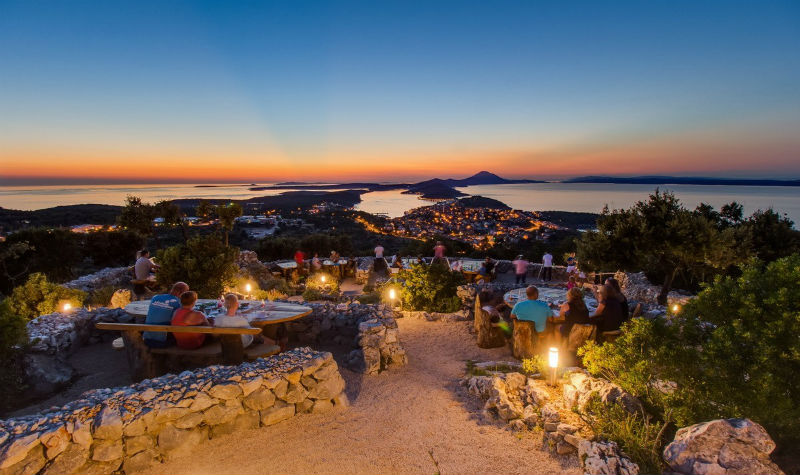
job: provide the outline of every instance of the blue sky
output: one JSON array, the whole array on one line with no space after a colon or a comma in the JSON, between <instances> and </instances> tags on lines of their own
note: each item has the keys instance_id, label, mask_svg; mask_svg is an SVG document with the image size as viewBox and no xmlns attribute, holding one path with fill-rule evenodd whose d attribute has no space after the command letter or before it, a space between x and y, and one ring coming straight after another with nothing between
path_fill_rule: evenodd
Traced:
<instances>
[{"instance_id":1,"label":"blue sky","mask_svg":"<svg viewBox=\"0 0 800 475\"><path fill-rule=\"evenodd\" d=\"M672 1L620 2L63 2L0 1L0 178L5 182L48 179L53 176L118 180L177 177L270 178L413 177L466 174L486 168L508 176L550 177L604 173L800 177L800 2Z\"/></svg>"}]
</instances>

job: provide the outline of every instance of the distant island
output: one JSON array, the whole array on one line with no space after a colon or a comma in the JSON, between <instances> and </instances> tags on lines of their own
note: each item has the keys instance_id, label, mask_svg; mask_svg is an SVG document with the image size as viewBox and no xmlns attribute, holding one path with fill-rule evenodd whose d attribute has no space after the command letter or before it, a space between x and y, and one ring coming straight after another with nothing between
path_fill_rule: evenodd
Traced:
<instances>
[{"instance_id":1,"label":"distant island","mask_svg":"<svg viewBox=\"0 0 800 475\"><path fill-rule=\"evenodd\" d=\"M624 184L637 184L660 185L676 184L689 185L717 185L740 186L800 186L800 180L749 179L735 179L703 177L647 176L625 177L603 176L583 176L562 181L565 183L601 183Z\"/></svg>"}]
</instances>

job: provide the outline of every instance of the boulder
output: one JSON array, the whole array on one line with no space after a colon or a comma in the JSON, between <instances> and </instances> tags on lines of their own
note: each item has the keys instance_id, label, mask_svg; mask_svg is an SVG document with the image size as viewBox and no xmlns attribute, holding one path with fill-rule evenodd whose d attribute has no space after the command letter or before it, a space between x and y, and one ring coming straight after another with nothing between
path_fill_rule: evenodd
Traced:
<instances>
[{"instance_id":1,"label":"boulder","mask_svg":"<svg viewBox=\"0 0 800 475\"><path fill-rule=\"evenodd\" d=\"M776 445L762 426L748 419L718 419L679 429L673 441L665 449L663 455L665 461L674 473L685 474L698 473L736 475L771 475L784 473L768 458Z\"/></svg>"},{"instance_id":2,"label":"boulder","mask_svg":"<svg viewBox=\"0 0 800 475\"><path fill-rule=\"evenodd\" d=\"M578 445L578 453L585 475L639 475L639 466L623 455L618 446L615 442L597 442L586 440L581 440ZM571 445L566 442L565 445Z\"/></svg>"}]
</instances>

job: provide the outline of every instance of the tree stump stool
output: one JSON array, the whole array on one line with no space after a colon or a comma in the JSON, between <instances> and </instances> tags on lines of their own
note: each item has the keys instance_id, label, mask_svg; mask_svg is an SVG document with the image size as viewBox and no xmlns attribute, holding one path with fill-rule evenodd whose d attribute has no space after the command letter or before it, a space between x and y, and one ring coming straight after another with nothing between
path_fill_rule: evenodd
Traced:
<instances>
[{"instance_id":1,"label":"tree stump stool","mask_svg":"<svg viewBox=\"0 0 800 475\"><path fill-rule=\"evenodd\" d=\"M477 337L477 343L480 348L495 348L505 346L505 338L501 329L494 325L492 321L492 315L482 308L480 297L476 295L475 304L475 320L474 324Z\"/></svg>"},{"instance_id":2,"label":"tree stump stool","mask_svg":"<svg viewBox=\"0 0 800 475\"><path fill-rule=\"evenodd\" d=\"M520 320L515 320L514 324L512 344L513 354L515 358L519 359L530 358L536 354L538 339L538 334L535 329L535 322Z\"/></svg>"}]
</instances>

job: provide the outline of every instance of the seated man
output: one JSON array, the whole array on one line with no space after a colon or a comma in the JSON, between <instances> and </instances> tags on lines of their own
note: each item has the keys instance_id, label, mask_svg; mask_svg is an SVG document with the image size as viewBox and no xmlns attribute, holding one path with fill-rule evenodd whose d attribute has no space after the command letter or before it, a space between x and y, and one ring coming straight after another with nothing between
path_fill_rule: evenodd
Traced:
<instances>
[{"instance_id":1,"label":"seated man","mask_svg":"<svg viewBox=\"0 0 800 475\"><path fill-rule=\"evenodd\" d=\"M177 282L173 286L169 294L160 294L153 297L149 306L145 321L145 324L154 325L170 325L174 312L181 307L179 296L189 290L189 286L183 282ZM174 344L174 340L171 334L166 332L143 332L144 343L151 348L165 348Z\"/></svg>"},{"instance_id":2,"label":"seated man","mask_svg":"<svg viewBox=\"0 0 800 475\"><path fill-rule=\"evenodd\" d=\"M150 274L160 268L154 263L150 257L150 252L146 249L144 249L139 252L139 256L134 265L135 280L146 281L144 280L153 281L155 277Z\"/></svg>"},{"instance_id":3,"label":"seated man","mask_svg":"<svg viewBox=\"0 0 800 475\"><path fill-rule=\"evenodd\" d=\"M527 300L520 301L514 306L511 312L512 319L534 322L536 332L539 336L543 335L546 328L547 319L553 316L553 312L547 303L538 299L539 294L538 289L534 286L530 286L526 288Z\"/></svg>"},{"instance_id":4,"label":"seated man","mask_svg":"<svg viewBox=\"0 0 800 475\"><path fill-rule=\"evenodd\" d=\"M214 321L214 327L220 327L250 328L250 324L244 316L235 314L239 307L238 297L232 293L225 294L224 300L226 311L225 315L217 316ZM246 348L254 342L260 344L266 340L259 335L255 336L247 334L241 335L243 348ZM269 343L275 344L274 340Z\"/></svg>"},{"instance_id":5,"label":"seated man","mask_svg":"<svg viewBox=\"0 0 800 475\"><path fill-rule=\"evenodd\" d=\"M210 325L204 314L193 309L197 299L197 293L192 291L188 291L181 294L180 298L181 308L175 311L171 323L174 326L210 326ZM185 349L195 349L202 346L206 338L206 334L200 333L179 333L175 332L174 337L178 347Z\"/></svg>"}]
</instances>

